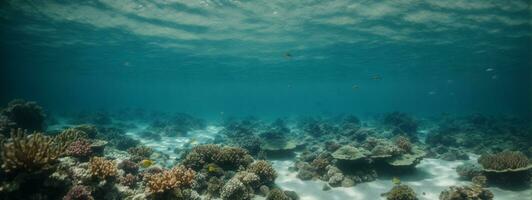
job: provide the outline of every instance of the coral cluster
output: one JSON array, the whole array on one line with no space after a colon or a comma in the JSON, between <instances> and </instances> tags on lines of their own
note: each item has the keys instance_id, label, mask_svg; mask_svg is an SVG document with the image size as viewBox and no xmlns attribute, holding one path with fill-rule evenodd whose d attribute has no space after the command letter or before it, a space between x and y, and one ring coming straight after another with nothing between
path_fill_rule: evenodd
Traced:
<instances>
[{"instance_id":1,"label":"coral cluster","mask_svg":"<svg viewBox=\"0 0 532 200\"><path fill-rule=\"evenodd\" d=\"M145 176L146 184L146 188L147 192L152 193L161 193L172 190L178 188L190 187L194 180L196 172L183 166L177 166L170 170L165 170L160 173L152 174Z\"/></svg>"},{"instance_id":2,"label":"coral cluster","mask_svg":"<svg viewBox=\"0 0 532 200\"><path fill-rule=\"evenodd\" d=\"M241 148L231 147L221 147L217 145L201 145L195 147L187 154L182 162L186 166L198 170L202 168L206 165L210 163L214 163L224 168L231 169L236 169L241 166L245 167L252 162L252 158L247 152L247 151Z\"/></svg>"},{"instance_id":3,"label":"coral cluster","mask_svg":"<svg viewBox=\"0 0 532 200\"><path fill-rule=\"evenodd\" d=\"M0 111L0 121L2 121L0 124L0 134L9 134L10 129L19 128L30 131L43 131L44 127L45 115L42 108L34 102L30 101L26 101L21 99L17 99L8 103L7 107Z\"/></svg>"},{"instance_id":4,"label":"coral cluster","mask_svg":"<svg viewBox=\"0 0 532 200\"><path fill-rule=\"evenodd\" d=\"M128 149L127 151L131 156L131 160L135 161L137 162L145 159L149 159L153 152L153 149L150 148L145 146L141 146L137 147L133 147Z\"/></svg>"},{"instance_id":5,"label":"coral cluster","mask_svg":"<svg viewBox=\"0 0 532 200\"><path fill-rule=\"evenodd\" d=\"M94 198L91 193L91 191L89 187L88 186L76 185L77 186L73 186L63 198L63 200L93 200Z\"/></svg>"},{"instance_id":6,"label":"coral cluster","mask_svg":"<svg viewBox=\"0 0 532 200\"><path fill-rule=\"evenodd\" d=\"M112 160L108 160L102 157L92 157L89 162L89 170L92 176L97 178L101 180L105 180L109 178L115 177L117 174L117 168L114 161Z\"/></svg>"},{"instance_id":7,"label":"coral cluster","mask_svg":"<svg viewBox=\"0 0 532 200\"><path fill-rule=\"evenodd\" d=\"M412 188L406 185L398 184L400 185L395 185L390 191L384 194L385 195L387 200L416 200L418 199L416 194Z\"/></svg>"},{"instance_id":8,"label":"coral cluster","mask_svg":"<svg viewBox=\"0 0 532 200\"><path fill-rule=\"evenodd\" d=\"M461 165L456 168L456 171L460 177L470 180L474 177L482 175L482 169L479 165L475 164L467 163L462 165Z\"/></svg>"},{"instance_id":9,"label":"coral cluster","mask_svg":"<svg viewBox=\"0 0 532 200\"><path fill-rule=\"evenodd\" d=\"M255 174L260 177L261 184L265 185L269 185L273 184L275 179L276 179L277 175L276 171L273 168L269 162L262 160L258 160L248 166L247 171L248 171Z\"/></svg>"},{"instance_id":10,"label":"coral cluster","mask_svg":"<svg viewBox=\"0 0 532 200\"><path fill-rule=\"evenodd\" d=\"M440 200L492 200L494 196L492 192L481 187L476 185L472 185L474 186L461 186L463 187L452 186L446 190L442 191L439 197Z\"/></svg>"},{"instance_id":11,"label":"coral cluster","mask_svg":"<svg viewBox=\"0 0 532 200\"><path fill-rule=\"evenodd\" d=\"M69 145L66 149L66 152L65 152L67 155L76 157L81 158L85 158L91 155L92 151L91 147L91 143L87 140L83 139L79 140L78 140L71 143Z\"/></svg>"},{"instance_id":12,"label":"coral cluster","mask_svg":"<svg viewBox=\"0 0 532 200\"><path fill-rule=\"evenodd\" d=\"M485 169L494 170L500 170L515 169L527 167L530 164L527 156L520 152L512 151L503 151L503 152L492 154L486 154L481 156L478 160L479 164L481 164Z\"/></svg>"},{"instance_id":13,"label":"coral cluster","mask_svg":"<svg viewBox=\"0 0 532 200\"><path fill-rule=\"evenodd\" d=\"M21 171L36 171L50 167L59 157L63 153L62 149L53 143L53 139L40 133L35 133L27 136L25 132L19 129L12 131L10 141L2 143L2 167L6 172Z\"/></svg>"}]
</instances>

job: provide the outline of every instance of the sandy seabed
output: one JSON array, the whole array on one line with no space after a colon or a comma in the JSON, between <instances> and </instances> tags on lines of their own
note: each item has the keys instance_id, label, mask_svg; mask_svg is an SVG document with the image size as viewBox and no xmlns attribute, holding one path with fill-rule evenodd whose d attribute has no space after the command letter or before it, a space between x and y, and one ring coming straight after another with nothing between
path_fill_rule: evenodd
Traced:
<instances>
[{"instance_id":1,"label":"sandy seabed","mask_svg":"<svg viewBox=\"0 0 532 200\"><path fill-rule=\"evenodd\" d=\"M294 161L290 160L272 160L273 164L279 175L276 180L276 184L285 190L291 190L296 192L299 196L301 200L363 200L386 199L380 195L390 190L394 186L390 177L379 177L376 181L358 184L352 187L337 187L327 191L321 190L327 182L316 180L302 181L296 177L297 172L289 171L289 167L294 166ZM479 156L471 155L472 160L468 161L448 161L427 158L422 160L413 174L405 175L399 177L402 183L411 186L416 192L420 200L438 200L440 192L451 186L462 185L469 185L469 181L460 180L458 175L455 171L456 167L466 162L474 162ZM179 148L184 148L184 144L190 144L192 140L200 144L213 142L216 135L221 128L214 126L209 126L205 130L191 131L188 137L164 137L159 141L146 140L141 138L134 132L128 132L127 134L132 137L139 140L145 145L169 155L171 159L175 159L178 155L172 149ZM532 200L532 188L517 190L508 190L495 187L489 187L488 189L493 192L496 200ZM265 199L262 197L257 197L257 199Z\"/></svg>"}]
</instances>

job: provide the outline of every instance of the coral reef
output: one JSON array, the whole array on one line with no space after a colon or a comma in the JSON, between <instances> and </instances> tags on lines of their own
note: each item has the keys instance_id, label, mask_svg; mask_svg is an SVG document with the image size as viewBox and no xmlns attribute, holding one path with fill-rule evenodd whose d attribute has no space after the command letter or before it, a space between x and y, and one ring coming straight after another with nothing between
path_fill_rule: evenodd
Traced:
<instances>
[{"instance_id":1,"label":"coral reef","mask_svg":"<svg viewBox=\"0 0 532 200\"><path fill-rule=\"evenodd\" d=\"M124 160L118 164L118 168L123 170L127 173L136 174L138 173L139 167L136 163L130 160Z\"/></svg>"},{"instance_id":2,"label":"coral reef","mask_svg":"<svg viewBox=\"0 0 532 200\"><path fill-rule=\"evenodd\" d=\"M177 188L181 189L191 186L194 180L196 172L190 169L188 169L183 166L177 166L169 170L165 170L160 173L145 175L146 188L147 192L152 193L161 193L169 191Z\"/></svg>"},{"instance_id":3,"label":"coral reef","mask_svg":"<svg viewBox=\"0 0 532 200\"><path fill-rule=\"evenodd\" d=\"M248 166L247 171L248 171L257 175L260 179L261 184L265 185L269 185L273 184L277 176L276 172L273 168L270 163L264 160L258 160Z\"/></svg>"},{"instance_id":4,"label":"coral reef","mask_svg":"<svg viewBox=\"0 0 532 200\"><path fill-rule=\"evenodd\" d=\"M8 103L7 107L0 111L0 116L2 116L2 123L3 128L0 127L1 133L8 134L11 128L19 128L30 131L43 131L45 127L44 120L45 122L45 115L42 108L34 102L30 101L26 101L21 99L17 99Z\"/></svg>"},{"instance_id":5,"label":"coral reef","mask_svg":"<svg viewBox=\"0 0 532 200\"><path fill-rule=\"evenodd\" d=\"M268 200L291 200L291 198L285 194L282 190L275 188L271 190L270 191L265 199Z\"/></svg>"},{"instance_id":6,"label":"coral reef","mask_svg":"<svg viewBox=\"0 0 532 200\"><path fill-rule=\"evenodd\" d=\"M402 135L406 136L412 140L417 142L417 131L418 125L417 123L412 117L405 113L397 112L391 112L393 113L389 113L385 114L382 120L382 123L386 126L391 129L392 133L393 133L397 135Z\"/></svg>"},{"instance_id":7,"label":"coral reef","mask_svg":"<svg viewBox=\"0 0 532 200\"><path fill-rule=\"evenodd\" d=\"M478 159L478 163L482 165L485 169L490 170L504 170L524 168L528 167L530 163L526 155L520 152L512 151L503 151L503 152L492 154L484 154Z\"/></svg>"},{"instance_id":8,"label":"coral reef","mask_svg":"<svg viewBox=\"0 0 532 200\"><path fill-rule=\"evenodd\" d=\"M482 175L482 169L479 165L475 164L468 163L461 165L456 168L456 171L460 177L467 179L465 180L470 180L474 177L481 175Z\"/></svg>"},{"instance_id":9,"label":"coral reef","mask_svg":"<svg viewBox=\"0 0 532 200\"><path fill-rule=\"evenodd\" d=\"M412 148L412 145L409 139L403 136L398 136L395 140L395 145L405 152L407 153L411 152Z\"/></svg>"},{"instance_id":10,"label":"coral reef","mask_svg":"<svg viewBox=\"0 0 532 200\"><path fill-rule=\"evenodd\" d=\"M221 189L220 195L221 199L226 200L244 200L251 199L252 195L253 195L247 187L237 178L231 178Z\"/></svg>"},{"instance_id":11,"label":"coral reef","mask_svg":"<svg viewBox=\"0 0 532 200\"><path fill-rule=\"evenodd\" d=\"M86 158L90 156L92 152L91 144L88 140L82 139L80 140L78 140L71 143L69 145L66 149L65 154L71 156L81 158Z\"/></svg>"},{"instance_id":12,"label":"coral reef","mask_svg":"<svg viewBox=\"0 0 532 200\"><path fill-rule=\"evenodd\" d=\"M210 163L214 163L220 166L225 169L237 169L242 166L245 167L252 162L252 158L245 149L234 147L222 147L215 145L201 145L195 147L186 155L182 162L186 166L192 168L196 170L200 170L204 166Z\"/></svg>"},{"instance_id":13,"label":"coral reef","mask_svg":"<svg viewBox=\"0 0 532 200\"><path fill-rule=\"evenodd\" d=\"M382 195L387 197L385 198L388 200L416 200L418 199L416 194L412 188L406 185L398 184L400 185L395 185L390 191Z\"/></svg>"},{"instance_id":14,"label":"coral reef","mask_svg":"<svg viewBox=\"0 0 532 200\"><path fill-rule=\"evenodd\" d=\"M149 159L150 157L153 153L153 149L150 148L145 146L137 146L139 147L134 147L127 149L127 151L131 156L131 160L137 162L138 162L145 159Z\"/></svg>"},{"instance_id":15,"label":"coral reef","mask_svg":"<svg viewBox=\"0 0 532 200\"><path fill-rule=\"evenodd\" d=\"M117 168L114 161L112 160L108 160L104 158L100 157L92 157L89 162L89 170L92 176L97 178L101 180L106 180L106 179L115 177L117 174Z\"/></svg>"},{"instance_id":16,"label":"coral reef","mask_svg":"<svg viewBox=\"0 0 532 200\"><path fill-rule=\"evenodd\" d=\"M446 190L442 191L439 197L440 200L492 200L494 196L492 192L481 187L476 185L472 185L474 186L461 186L463 187L452 186Z\"/></svg>"},{"instance_id":17,"label":"coral reef","mask_svg":"<svg viewBox=\"0 0 532 200\"><path fill-rule=\"evenodd\" d=\"M94 199L91 193L91 189L87 186L77 185L75 186L73 186L63 198L63 200L92 200Z\"/></svg>"},{"instance_id":18,"label":"coral reef","mask_svg":"<svg viewBox=\"0 0 532 200\"><path fill-rule=\"evenodd\" d=\"M72 143L79 140L84 140L88 139L87 133L84 132L74 128L70 128L64 130L60 133L54 137L54 143L59 146L60 146L63 151L65 151L70 145Z\"/></svg>"},{"instance_id":19,"label":"coral reef","mask_svg":"<svg viewBox=\"0 0 532 200\"><path fill-rule=\"evenodd\" d=\"M26 136L26 132L25 132L20 129L12 131L10 140L2 144L2 168L7 172L25 171L28 172L36 171L51 167L63 152L61 148L53 144L54 140L40 133L36 133Z\"/></svg>"},{"instance_id":20,"label":"coral reef","mask_svg":"<svg viewBox=\"0 0 532 200\"><path fill-rule=\"evenodd\" d=\"M126 174L126 175L119 178L119 180L120 184L121 184L128 187L132 188L136 187L138 181L136 176L132 174Z\"/></svg>"}]
</instances>

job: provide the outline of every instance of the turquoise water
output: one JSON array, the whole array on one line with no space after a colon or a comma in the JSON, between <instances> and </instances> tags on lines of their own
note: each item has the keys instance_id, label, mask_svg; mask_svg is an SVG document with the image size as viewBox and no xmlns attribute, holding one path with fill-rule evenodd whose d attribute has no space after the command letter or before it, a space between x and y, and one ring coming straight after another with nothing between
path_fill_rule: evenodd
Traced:
<instances>
[{"instance_id":1,"label":"turquoise water","mask_svg":"<svg viewBox=\"0 0 532 200\"><path fill-rule=\"evenodd\" d=\"M68 1L28 1L2 1L0 12L0 49L2 94L0 100L5 103L14 98L23 98L37 101L50 111L108 110L139 107L147 109L184 112L207 118L225 115L283 116L313 114L357 113L361 117L397 110L420 115L433 115L439 113L503 113L530 116L532 105L531 13L529 1L456 1L452 2L432 1L269 1L265 2L243 1L123 1L109 0L76 2Z\"/></svg>"}]
</instances>

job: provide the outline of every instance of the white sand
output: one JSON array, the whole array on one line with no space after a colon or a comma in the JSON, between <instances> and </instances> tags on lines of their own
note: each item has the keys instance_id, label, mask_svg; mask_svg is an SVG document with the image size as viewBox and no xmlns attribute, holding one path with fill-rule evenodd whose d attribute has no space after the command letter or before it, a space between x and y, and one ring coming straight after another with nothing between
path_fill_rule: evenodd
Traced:
<instances>
[{"instance_id":1,"label":"white sand","mask_svg":"<svg viewBox=\"0 0 532 200\"><path fill-rule=\"evenodd\" d=\"M385 199L380 194L388 191L394 186L390 178L380 178L375 181L367 183L362 183L350 188L338 187L324 192L322 188L325 182L321 181L301 181L296 176L297 173L288 171L288 167L293 166L293 161L273 161L275 169L278 171L279 175L276 182L282 189L295 191L301 198L301 200L344 200L348 199L352 200L373 199ZM449 187L455 185L466 185L470 182L458 180L458 175L455 171L456 167L464 162L462 161L446 161L435 159L424 159L417 167L416 173L406 176L399 177L402 183L411 186L416 192L421 200L438 200L440 192ZM487 188L494 193L496 200L528 200L532 199L532 189L528 189L523 191L515 191L505 190L498 188Z\"/></svg>"}]
</instances>

